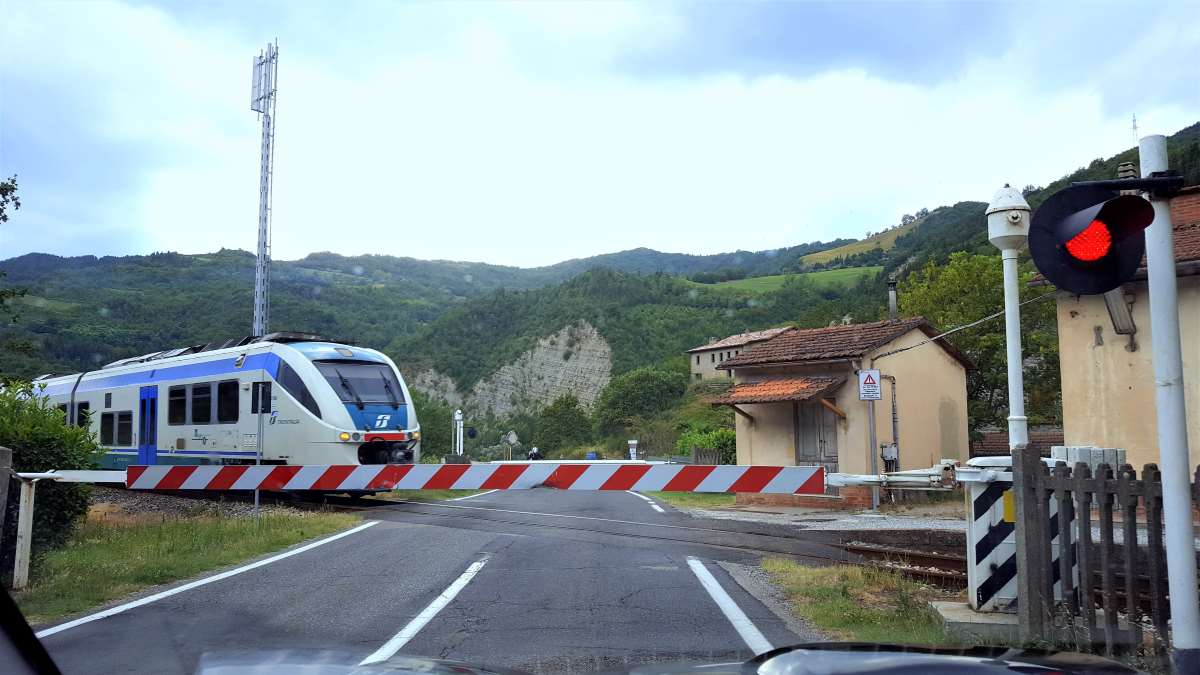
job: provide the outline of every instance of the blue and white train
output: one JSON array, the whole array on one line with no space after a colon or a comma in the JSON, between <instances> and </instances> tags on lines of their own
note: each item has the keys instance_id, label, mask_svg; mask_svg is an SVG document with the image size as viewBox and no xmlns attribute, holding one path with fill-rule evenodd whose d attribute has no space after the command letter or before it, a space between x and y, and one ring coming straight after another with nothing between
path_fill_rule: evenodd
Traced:
<instances>
[{"instance_id":1,"label":"blue and white train","mask_svg":"<svg viewBox=\"0 0 1200 675\"><path fill-rule=\"evenodd\" d=\"M261 462L275 464L371 464L420 462L420 427L405 383L394 362L380 351L327 341L313 334L275 333L266 336L180 348L115 362L100 369L62 377L43 377L34 381L72 423L91 427L105 451L103 467L120 470L131 464L252 464L257 460L261 442Z\"/></svg>"}]
</instances>

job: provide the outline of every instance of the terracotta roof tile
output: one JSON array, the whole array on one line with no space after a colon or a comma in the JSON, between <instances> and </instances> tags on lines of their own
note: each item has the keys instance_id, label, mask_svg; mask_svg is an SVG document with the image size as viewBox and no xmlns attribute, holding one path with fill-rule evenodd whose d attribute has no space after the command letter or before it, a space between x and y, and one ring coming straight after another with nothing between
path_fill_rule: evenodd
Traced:
<instances>
[{"instance_id":1,"label":"terracotta roof tile","mask_svg":"<svg viewBox=\"0 0 1200 675\"><path fill-rule=\"evenodd\" d=\"M688 353L735 347L740 347L753 342L759 342L767 340L785 331L795 330L789 326L748 332L727 337L693 349L689 349Z\"/></svg>"},{"instance_id":2,"label":"terracotta roof tile","mask_svg":"<svg viewBox=\"0 0 1200 675\"><path fill-rule=\"evenodd\" d=\"M841 325L812 329L801 329L785 332L767 341L758 344L717 366L718 370L760 365L785 364L846 358L858 358L914 329L921 330L931 337L937 334L931 325L922 317L857 324ZM973 367L963 354L941 339L938 344L967 367Z\"/></svg>"},{"instance_id":3,"label":"terracotta roof tile","mask_svg":"<svg viewBox=\"0 0 1200 675\"><path fill-rule=\"evenodd\" d=\"M838 387L844 382L844 378L824 377L791 377L769 378L761 381L739 383L720 396L709 401L714 404L758 403L806 400Z\"/></svg>"}]
</instances>

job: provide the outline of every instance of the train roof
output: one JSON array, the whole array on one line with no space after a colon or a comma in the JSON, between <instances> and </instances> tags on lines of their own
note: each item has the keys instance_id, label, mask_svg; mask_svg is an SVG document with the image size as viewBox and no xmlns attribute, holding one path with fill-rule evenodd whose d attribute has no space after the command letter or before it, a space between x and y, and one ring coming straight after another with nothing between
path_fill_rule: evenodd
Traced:
<instances>
[{"instance_id":1,"label":"train roof","mask_svg":"<svg viewBox=\"0 0 1200 675\"><path fill-rule=\"evenodd\" d=\"M274 343L283 344L303 342L331 342L333 341L316 334L284 331L271 333L263 336L250 336L208 343L204 343L149 353L145 355L118 360L102 366L100 370L153 361L191 354L243 346L258 343ZM339 344L352 344L344 341Z\"/></svg>"}]
</instances>

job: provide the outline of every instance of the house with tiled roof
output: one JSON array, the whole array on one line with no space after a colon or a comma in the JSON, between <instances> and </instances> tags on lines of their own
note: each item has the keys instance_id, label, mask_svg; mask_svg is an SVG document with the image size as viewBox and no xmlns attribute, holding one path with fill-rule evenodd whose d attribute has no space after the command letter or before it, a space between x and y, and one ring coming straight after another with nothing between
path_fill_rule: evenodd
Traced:
<instances>
[{"instance_id":1,"label":"house with tiled roof","mask_svg":"<svg viewBox=\"0 0 1200 675\"><path fill-rule=\"evenodd\" d=\"M880 446L897 445L896 463L887 468L902 469L928 468L944 458L966 460L969 455L967 415L966 376L970 361L946 339L937 339L937 330L920 317L784 331L717 365L717 369L732 374L733 387L710 402L734 409L738 463L765 465L823 465L828 472L870 473L873 459L880 470L885 466ZM779 495L738 495L739 501L753 500L812 505L858 507L870 504L869 488L834 488L826 498ZM872 438L870 405L859 398L858 370L879 369L883 400L873 403L875 433Z\"/></svg>"},{"instance_id":2,"label":"house with tiled roof","mask_svg":"<svg viewBox=\"0 0 1200 675\"><path fill-rule=\"evenodd\" d=\"M690 349L686 352L688 356L693 380L700 380L732 377L732 372L718 370L717 366L726 360L739 355L751 346L765 341L785 331L795 330L791 327L781 327L743 333L717 340L713 339L704 345Z\"/></svg>"},{"instance_id":3,"label":"house with tiled roof","mask_svg":"<svg viewBox=\"0 0 1200 675\"><path fill-rule=\"evenodd\" d=\"M1107 295L1077 296L1061 290L1056 294L1064 444L1124 448L1128 462L1138 468L1159 460L1155 406L1155 383L1150 333L1148 288L1144 265L1129 283ZM1200 465L1200 186L1191 186L1170 199L1178 295L1179 324L1183 361L1183 376L1191 466ZM1033 285L1048 285L1044 279L1034 279Z\"/></svg>"}]
</instances>

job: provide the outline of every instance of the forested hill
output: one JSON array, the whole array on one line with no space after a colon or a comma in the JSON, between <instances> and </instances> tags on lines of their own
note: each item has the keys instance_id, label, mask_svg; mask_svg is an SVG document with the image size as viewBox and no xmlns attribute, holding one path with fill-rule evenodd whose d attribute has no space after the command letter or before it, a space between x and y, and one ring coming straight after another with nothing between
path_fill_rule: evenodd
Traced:
<instances>
[{"instance_id":1,"label":"forested hill","mask_svg":"<svg viewBox=\"0 0 1200 675\"><path fill-rule=\"evenodd\" d=\"M856 321L877 318L883 310L885 276L906 273L960 250L988 252L983 202L968 201L918 212L905 220L900 235L857 242L817 242L778 250L698 256L637 249L527 269L477 263L315 253L297 261L277 261L273 266L271 326L280 329L304 330L386 348L402 363L431 367L452 377L462 392L545 337L580 319L592 324L613 348L613 374L665 359L714 336L780 324L821 325L848 314ZM156 254L147 256L66 258L36 253L0 262L1 285L26 289L28 295L11 303L19 320L3 325L0 374L26 376L47 372L70 372L153 350L244 335L249 327L254 260L248 252L224 250L206 255ZM1136 159L1132 148L1111 158L1099 159L1045 187L1026 186L1026 196L1033 207L1070 181L1114 177L1118 163ZM1200 184L1200 123L1170 137L1170 162L1190 184ZM817 268L855 268L849 282L823 286L805 276L777 277L757 285L764 275L809 272ZM682 277L705 281L753 277L729 284L697 283ZM805 263L806 254L825 252L819 265Z\"/></svg>"}]
</instances>

